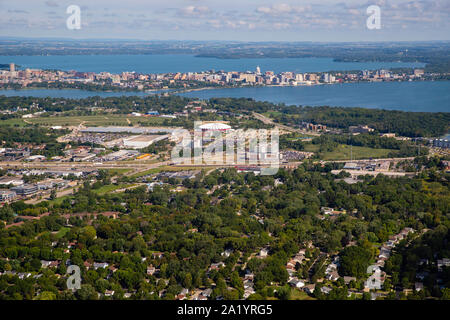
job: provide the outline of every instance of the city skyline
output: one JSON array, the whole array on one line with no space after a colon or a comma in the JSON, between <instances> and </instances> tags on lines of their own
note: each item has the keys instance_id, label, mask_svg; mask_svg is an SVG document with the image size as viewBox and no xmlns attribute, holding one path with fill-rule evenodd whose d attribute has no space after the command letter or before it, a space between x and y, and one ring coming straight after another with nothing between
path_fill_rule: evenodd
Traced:
<instances>
[{"instance_id":1,"label":"city skyline","mask_svg":"<svg viewBox=\"0 0 450 320\"><path fill-rule=\"evenodd\" d=\"M290 0L272 1L229 1L225 4L215 0L175 0L170 2L133 0L122 3L100 0L93 3L85 0L67 1L25 1L8 2L1 0L0 5L2 37L9 37L81 39L128 39L151 40L174 40L267 41L315 41L326 42L450 40L448 31L450 26L450 4L443 0L423 0L413 1L397 0L349 1L345 2L309 0L300 2ZM66 11L70 5L77 5L81 10L81 28L77 30L69 30L65 24L69 16ZM366 21L369 16L366 11L370 5L379 5L381 12L381 29L372 30L367 28Z\"/></svg>"}]
</instances>

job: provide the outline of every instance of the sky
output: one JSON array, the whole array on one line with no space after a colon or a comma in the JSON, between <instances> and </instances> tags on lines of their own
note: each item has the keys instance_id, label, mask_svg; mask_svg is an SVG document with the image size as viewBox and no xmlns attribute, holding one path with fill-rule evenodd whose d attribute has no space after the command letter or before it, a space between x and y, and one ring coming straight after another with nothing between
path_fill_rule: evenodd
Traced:
<instances>
[{"instance_id":1,"label":"sky","mask_svg":"<svg viewBox=\"0 0 450 320\"><path fill-rule=\"evenodd\" d=\"M450 0L340 0L336 1L322 0L149 0L0 0L0 37L73 38L165 40L218 40L251 41L318 41L322 42L361 41L405 41L450 40ZM71 30L67 28L66 21L70 15L66 12L68 5L78 5L81 10L81 29ZM380 6L381 28L372 30L367 28L366 21L369 16L366 11L371 4Z\"/></svg>"}]
</instances>

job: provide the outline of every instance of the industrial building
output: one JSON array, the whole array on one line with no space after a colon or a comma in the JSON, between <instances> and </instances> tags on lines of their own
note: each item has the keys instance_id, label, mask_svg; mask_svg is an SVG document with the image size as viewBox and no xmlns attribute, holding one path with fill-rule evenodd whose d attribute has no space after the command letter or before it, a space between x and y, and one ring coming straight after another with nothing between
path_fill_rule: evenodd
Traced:
<instances>
[{"instance_id":1,"label":"industrial building","mask_svg":"<svg viewBox=\"0 0 450 320\"><path fill-rule=\"evenodd\" d=\"M445 139L436 139L434 140L433 141L433 147L446 148L450 148L450 141Z\"/></svg>"},{"instance_id":2,"label":"industrial building","mask_svg":"<svg viewBox=\"0 0 450 320\"><path fill-rule=\"evenodd\" d=\"M16 192L9 190L5 189L7 190L0 190L0 202L9 202L13 200L17 196Z\"/></svg>"},{"instance_id":3,"label":"industrial building","mask_svg":"<svg viewBox=\"0 0 450 320\"><path fill-rule=\"evenodd\" d=\"M25 185L17 186L10 189L15 192L17 195L24 196L33 194L37 192L38 192L38 187L37 185L29 184L23 184Z\"/></svg>"},{"instance_id":4,"label":"industrial building","mask_svg":"<svg viewBox=\"0 0 450 320\"><path fill-rule=\"evenodd\" d=\"M113 126L111 127L88 127L84 129L80 130L80 132L103 133L120 133L141 134L149 134L168 133L172 133L176 131L176 128L156 127L121 127Z\"/></svg>"},{"instance_id":5,"label":"industrial building","mask_svg":"<svg viewBox=\"0 0 450 320\"><path fill-rule=\"evenodd\" d=\"M138 136L132 136L128 138L124 138L123 141L123 146L127 148L139 149L144 148L154 143L168 138L168 135L161 135L163 136L155 135L140 135Z\"/></svg>"}]
</instances>

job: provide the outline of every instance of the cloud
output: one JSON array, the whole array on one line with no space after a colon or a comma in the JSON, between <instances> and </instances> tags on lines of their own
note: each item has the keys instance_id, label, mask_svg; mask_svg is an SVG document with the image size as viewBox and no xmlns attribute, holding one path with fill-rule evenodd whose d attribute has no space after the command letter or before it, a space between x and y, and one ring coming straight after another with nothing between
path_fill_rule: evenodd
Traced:
<instances>
[{"instance_id":1,"label":"cloud","mask_svg":"<svg viewBox=\"0 0 450 320\"><path fill-rule=\"evenodd\" d=\"M197 16L203 16L211 12L211 10L206 6L188 6L183 8L178 11L180 15L188 17Z\"/></svg>"},{"instance_id":2,"label":"cloud","mask_svg":"<svg viewBox=\"0 0 450 320\"><path fill-rule=\"evenodd\" d=\"M48 0L39 1L39 6L31 11L28 4L37 0L8 1L0 0L0 3L9 3L3 13L7 18L0 22L0 29L17 29L17 34L25 34L42 31L42 35L54 35L45 31L53 27L65 27L55 22L55 13L48 12L58 11L68 3L79 3L82 9L82 22L89 22L89 26L82 30L88 38L94 33L98 36L112 32L123 35L146 34L150 28L161 38L175 35L170 30L179 30L175 37L193 37L219 38L228 33L239 38L246 37L253 41L253 35L276 34L285 39L291 34L305 34L310 31L324 34L324 38L332 37L334 30L342 35L340 39L348 34L351 40L351 35L366 29L366 7L375 4L381 6L382 28L392 37L404 26L413 35L417 30L434 29L442 35L450 26L450 0L294 0L265 0L261 1L231 0L183 0L159 1L129 0L125 1L97 0L78 0L74 1ZM24 24L9 23L8 18L18 21L23 18L28 18ZM26 14L28 10L34 14ZM430 31L430 37L434 36Z\"/></svg>"},{"instance_id":3,"label":"cloud","mask_svg":"<svg viewBox=\"0 0 450 320\"><path fill-rule=\"evenodd\" d=\"M49 0L45 2L46 5L50 7L57 7L59 6L57 2L52 0Z\"/></svg>"},{"instance_id":4,"label":"cloud","mask_svg":"<svg viewBox=\"0 0 450 320\"><path fill-rule=\"evenodd\" d=\"M284 3L279 3L281 4L276 4L270 7L263 6L256 8L256 12L269 15L277 16L287 14L294 14L303 13L311 9L311 5L303 6L292 6L288 4Z\"/></svg>"},{"instance_id":5,"label":"cloud","mask_svg":"<svg viewBox=\"0 0 450 320\"><path fill-rule=\"evenodd\" d=\"M28 14L29 12L25 10L14 9L10 9L9 8L8 13L19 13Z\"/></svg>"}]
</instances>

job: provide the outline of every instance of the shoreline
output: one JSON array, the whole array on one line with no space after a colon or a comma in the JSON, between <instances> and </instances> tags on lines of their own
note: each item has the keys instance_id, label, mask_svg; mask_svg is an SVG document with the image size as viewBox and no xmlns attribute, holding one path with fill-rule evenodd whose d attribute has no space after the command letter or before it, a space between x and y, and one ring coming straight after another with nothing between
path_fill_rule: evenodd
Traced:
<instances>
[{"instance_id":1,"label":"shoreline","mask_svg":"<svg viewBox=\"0 0 450 320\"><path fill-rule=\"evenodd\" d=\"M274 84L266 85L251 85L229 86L208 86L200 88L184 89L178 88L158 89L126 90L126 88L118 88L118 90L93 90L85 88L80 88L68 87L64 88L46 87L30 87L12 88L0 86L0 92L8 90L18 91L35 90L76 90L90 92L120 93L136 93L143 94L147 93L152 94L159 93L163 94L168 93L186 93L198 91L220 89L256 88L271 87L279 88L284 87L304 87L325 86L329 86L351 84L359 84L364 83L368 84L377 83L405 83L428 82L445 82L450 81L445 79L437 80L415 80L411 81L403 80L381 81L359 81L345 82L323 83L300 84L294 85L278 85Z\"/></svg>"}]
</instances>

